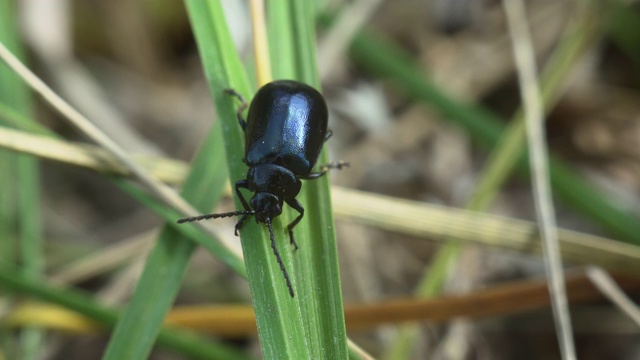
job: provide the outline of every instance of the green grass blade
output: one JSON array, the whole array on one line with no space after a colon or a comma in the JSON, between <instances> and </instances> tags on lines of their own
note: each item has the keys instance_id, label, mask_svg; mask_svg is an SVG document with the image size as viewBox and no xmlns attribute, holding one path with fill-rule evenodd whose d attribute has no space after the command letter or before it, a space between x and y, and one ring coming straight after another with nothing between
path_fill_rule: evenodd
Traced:
<instances>
[{"instance_id":1,"label":"green grass blade","mask_svg":"<svg viewBox=\"0 0 640 360\"><path fill-rule=\"evenodd\" d=\"M296 79L319 88L320 84L316 60L316 49L314 13L314 7L312 2L302 2L291 0L289 2L291 10L290 17L293 39L293 51L295 58Z\"/></svg>"},{"instance_id":2,"label":"green grass blade","mask_svg":"<svg viewBox=\"0 0 640 360\"><path fill-rule=\"evenodd\" d=\"M200 244L209 250L241 275L246 276L246 272L242 260L229 252L226 248L195 227L187 226L180 226L174 221L181 216L176 212L167 208L138 188L119 178L112 178L113 183L128 193L135 199L167 220L170 227ZM202 154L213 154L209 157L205 155L212 169L218 169L218 173L215 179L210 183L201 182L190 187L194 196L199 195L205 198L212 198L218 196L220 188L224 185L226 175L223 155L216 156L216 149L211 149L222 142L221 131L213 131L209 142L203 145ZM210 346L202 343L202 339L187 340L191 335L167 333L161 331L158 338L160 344L181 351L186 351L187 355L199 358L228 358L224 347L220 350L215 350L216 346ZM113 321L107 322L99 316L100 312L92 308L91 302L83 304L67 299L62 295L56 296L54 290L52 294L32 293L27 289L36 289L43 286L27 287L26 292L34 296L39 296L44 299L55 302L91 317L108 325L115 323L116 317L115 312L111 313ZM33 132L56 136L38 124L26 124L21 121L14 121L15 127L26 128ZM13 111L9 111L13 119L20 118ZM205 174L197 174L193 177L208 176ZM234 354L234 358L238 356L236 352L228 354ZM21 120L30 118L22 116Z\"/></svg>"},{"instance_id":3,"label":"green grass blade","mask_svg":"<svg viewBox=\"0 0 640 360\"><path fill-rule=\"evenodd\" d=\"M40 208L40 190L38 161L32 157L2 152L3 163L1 171L7 175L0 184L4 194L10 193L15 194L15 199L9 198L2 201L0 217L9 220L7 226L0 225L0 238L7 242L13 238L17 240L16 248L19 249L19 260L22 265L21 270L25 275L31 278L38 278L42 275L44 268L44 262ZM29 91L22 81L10 70L3 63L0 67L0 102L23 117L30 117L32 106ZM7 48L23 59L23 50L20 45L14 2L7 0L0 0L0 42L6 44ZM23 359L32 359L38 356L44 333L36 329L27 329L21 334ZM18 228L13 228L12 213ZM13 237L8 233L15 231L18 235Z\"/></svg>"},{"instance_id":4,"label":"green grass blade","mask_svg":"<svg viewBox=\"0 0 640 360\"><path fill-rule=\"evenodd\" d=\"M17 180L15 176L15 154L5 150L0 150L0 186L3 190L3 195L0 199L0 237L4 240L0 242L0 260L9 263L16 263L18 247L16 221L16 207L17 199L16 192Z\"/></svg>"},{"instance_id":5,"label":"green grass blade","mask_svg":"<svg viewBox=\"0 0 640 360\"><path fill-rule=\"evenodd\" d=\"M301 248L291 255L294 279L298 293L296 299L299 315L294 312L289 316L302 316L303 333L287 340L301 343L298 346L308 346L309 358L320 358L343 359L347 357L346 335L337 261L337 254L333 224L333 215L330 201L328 176L314 181L306 181L298 198L305 208L305 218L295 227L296 240ZM310 2L284 1L269 3L268 18L272 71L275 79L295 79L319 88L315 49L315 34L313 24L313 9ZM292 209L284 219L287 221L297 215ZM319 159L323 163L327 162L325 153ZM286 318L290 314L283 314ZM286 56L292 58L282 59Z\"/></svg>"},{"instance_id":6,"label":"green grass blade","mask_svg":"<svg viewBox=\"0 0 640 360\"><path fill-rule=\"evenodd\" d=\"M301 341L290 340L302 338L303 330L301 317L295 302L290 297L281 272L272 251L265 226L248 220L241 232L242 244L257 322L260 340L264 358L284 358L295 359L310 358L306 345ZM226 34L226 29L220 29L225 23L219 3L215 1L199 1L193 0L186 2L203 63L214 101L235 101L222 93L224 87L232 87L250 100L252 94L246 80L227 76L221 68L221 64L234 73L242 73L240 62L237 59L233 62L222 62L223 57L232 55L238 57ZM225 132L225 142L229 171L233 182L245 178L247 169L242 160L244 153L244 137L233 112L220 116ZM278 248L285 264L291 274L295 286L295 274L291 272L292 268L288 244L285 240L281 217L275 220L273 225ZM241 209L241 205L236 198L236 206ZM234 108L239 105L233 102Z\"/></svg>"},{"instance_id":7,"label":"green grass blade","mask_svg":"<svg viewBox=\"0 0 640 360\"><path fill-rule=\"evenodd\" d=\"M272 74L274 79L296 79L296 65L293 41L294 32L292 20L290 22L292 11L290 1L282 1L272 2L267 2L267 20L269 48L270 53Z\"/></svg>"},{"instance_id":8,"label":"green grass blade","mask_svg":"<svg viewBox=\"0 0 640 360\"><path fill-rule=\"evenodd\" d=\"M2 187L4 196L11 194L7 199L3 199L0 208L4 209L0 215L7 224L0 227L0 236L6 241L17 238L24 271L31 276L37 277L42 271L43 260L41 252L41 232L39 202L39 177L38 164L32 157L17 155L15 153L2 151L3 176L6 180ZM31 101L28 90L22 81L5 64L0 64L0 103L9 110L20 116L21 122L32 122L29 118L31 114ZM20 56L23 52L18 41L17 26L12 1L0 0L0 41L9 49ZM18 236L9 236L9 232L18 234Z\"/></svg>"},{"instance_id":9,"label":"green grass blade","mask_svg":"<svg viewBox=\"0 0 640 360\"><path fill-rule=\"evenodd\" d=\"M191 255L195 248L195 244L175 230L172 225L165 225L154 248L150 254L133 296L122 317L118 322L103 359L143 359L147 357L154 343L166 314L173 303L181 284L183 275ZM223 170L208 168L216 162L212 163L212 154L221 152L219 141L220 137L220 126L214 126L193 163L192 169L185 182L182 196L196 208L204 212L208 210L220 197L225 180Z\"/></svg>"},{"instance_id":10,"label":"green grass blade","mask_svg":"<svg viewBox=\"0 0 640 360\"><path fill-rule=\"evenodd\" d=\"M126 180L118 177L108 177L112 182L123 191L128 194L134 199L167 221L169 225L186 237L210 251L211 253L241 276L246 277L246 271L243 260L230 251L217 240L196 227L179 225L174 221L182 216L177 212L168 208L163 204ZM31 132L57 138L57 134L53 133L48 129L34 122L28 117L20 116L10 109L6 109L0 106L0 118L6 116L10 118L11 124L20 129L27 130ZM210 165L212 169L220 169L218 180L223 180L225 176L224 171L226 170L224 162L224 157L219 153L212 153ZM216 187L211 187L210 184L200 183L201 187L194 192L205 194ZM217 137L212 140L212 143L218 144L222 142L222 138ZM214 132L213 136L220 136L221 132Z\"/></svg>"},{"instance_id":11,"label":"green grass blade","mask_svg":"<svg viewBox=\"0 0 640 360\"><path fill-rule=\"evenodd\" d=\"M314 295L304 299L300 305L312 340L311 344L318 344L317 348L312 348L314 358L347 359L347 343L338 262L336 239L328 175L313 181L306 181L299 200L303 203L306 209L305 218L296 228L298 234L309 234L305 239L300 239L300 246L306 250L294 255L295 268L304 280L303 291ZM312 2L290 1L292 10L293 32L294 36L293 49L296 56L296 78L319 89L320 85L316 61L314 17L314 7ZM324 164L330 162L324 150L318 162Z\"/></svg>"},{"instance_id":12,"label":"green grass blade","mask_svg":"<svg viewBox=\"0 0 640 360\"><path fill-rule=\"evenodd\" d=\"M121 359L125 358L142 359L148 356L163 319L174 299L177 292L188 261L194 249L194 244L183 237L177 231L166 226L156 246L150 255L132 300L116 329L104 359ZM212 31L206 39L207 45L206 49L198 42L203 58L210 58L213 65L206 61L207 69L206 74L209 81L218 87L210 89L220 118L234 118L234 104L228 96L223 96L222 88L232 86L242 91L247 89L248 85L228 32L221 8L217 2L189 1L187 6L197 37L201 38L202 27ZM232 137L240 138L239 129L234 132L227 127L221 129L216 125L197 155L183 188L182 196L201 211L206 212L217 199L224 183L226 173L220 164L211 162L213 156L221 156L224 152L220 138L224 138L226 143ZM239 159L232 164L243 164ZM215 135L216 130L224 133Z\"/></svg>"},{"instance_id":13,"label":"green grass blade","mask_svg":"<svg viewBox=\"0 0 640 360\"><path fill-rule=\"evenodd\" d=\"M208 250L221 261L227 265L239 275L245 277L247 276L244 261L229 250L218 241L213 239L209 235L198 228L193 226L186 226L176 223L175 220L181 217L180 213L166 207L157 200L126 181L118 178L113 178L112 180L118 187L140 203L167 221L167 225L171 227L182 235L188 238ZM224 164L219 164L220 167L224 168ZM215 164L211 165L216 168Z\"/></svg>"},{"instance_id":14,"label":"green grass blade","mask_svg":"<svg viewBox=\"0 0 640 360\"><path fill-rule=\"evenodd\" d=\"M296 229L302 249L292 255L282 224L292 218L289 214L284 214L274 221L274 228L278 249L291 276L296 295L295 299L291 299L271 248L264 226L258 226L252 222L247 222L242 232L242 242L264 358L346 358L346 345L341 303L339 299L339 283L332 283L333 287L322 286L320 294L337 296L338 301L310 301L319 295L313 279L322 278L325 274L318 276L318 270L336 269L331 275L332 280L337 278L337 263L330 265L337 257L326 256L327 252L324 248L315 256L314 275L310 276L306 268L299 265L307 262L302 252L313 253L317 251L311 245L304 247L313 240L307 240L307 231ZM294 28L296 24L291 22L296 4L292 2L274 2L269 4L269 26L271 39L278 38L276 45L278 57L273 61L276 78L300 78L297 73L298 66L293 34L302 29L308 35L300 41L305 43L305 51L314 44L312 32L307 29L312 24L310 14L302 18L308 21L304 28ZM224 24L224 20L215 17L221 14L217 2L202 2L192 1L187 3L210 86L214 99L221 94L223 85L232 87L247 97L250 92L236 83L222 80L216 82L215 68L220 62L215 43L221 41L216 36L215 24ZM246 167L242 165L243 143L242 134L234 116L221 116L225 130L225 142L232 181L245 178ZM334 315L325 316L331 312L318 311L315 305L322 303L337 310ZM317 85L317 78L312 74L303 81ZM330 257L330 261L318 262L318 258L324 259ZM312 63L305 68L314 69L316 64ZM340 324L332 327L325 324ZM335 255L335 242L333 251Z\"/></svg>"}]
</instances>

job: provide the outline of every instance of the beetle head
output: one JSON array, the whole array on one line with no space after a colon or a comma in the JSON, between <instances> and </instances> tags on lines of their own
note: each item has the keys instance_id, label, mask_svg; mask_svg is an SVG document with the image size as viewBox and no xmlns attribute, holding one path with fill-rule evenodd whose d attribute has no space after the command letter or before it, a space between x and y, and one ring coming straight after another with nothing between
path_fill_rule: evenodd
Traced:
<instances>
[{"instance_id":1,"label":"beetle head","mask_svg":"<svg viewBox=\"0 0 640 360\"><path fill-rule=\"evenodd\" d=\"M266 192L257 192L250 201L251 206L255 212L255 217L257 222L265 223L267 218L269 219L273 219L278 216L282 213L283 202L282 198L270 193Z\"/></svg>"}]
</instances>

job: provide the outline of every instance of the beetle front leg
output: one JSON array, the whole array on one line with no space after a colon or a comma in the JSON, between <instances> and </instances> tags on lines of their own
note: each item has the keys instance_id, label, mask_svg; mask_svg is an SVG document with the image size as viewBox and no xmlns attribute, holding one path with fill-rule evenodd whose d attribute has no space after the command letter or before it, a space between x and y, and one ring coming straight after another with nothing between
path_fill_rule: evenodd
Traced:
<instances>
[{"instance_id":1,"label":"beetle front leg","mask_svg":"<svg viewBox=\"0 0 640 360\"><path fill-rule=\"evenodd\" d=\"M248 184L246 180L241 180L235 183L235 190L237 195L240 200L243 207L245 211L251 211L250 207L240 190L242 188L248 189ZM247 218L247 215L243 215L235 225L235 230L234 234L237 236Z\"/></svg>"}]
</instances>

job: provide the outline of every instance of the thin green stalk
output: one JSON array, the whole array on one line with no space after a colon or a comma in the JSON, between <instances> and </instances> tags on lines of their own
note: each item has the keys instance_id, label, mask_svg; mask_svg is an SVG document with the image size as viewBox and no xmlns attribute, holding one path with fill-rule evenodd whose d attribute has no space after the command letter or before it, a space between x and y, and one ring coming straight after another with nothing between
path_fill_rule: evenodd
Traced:
<instances>
[{"instance_id":1,"label":"thin green stalk","mask_svg":"<svg viewBox=\"0 0 640 360\"><path fill-rule=\"evenodd\" d=\"M516 115L509 128L504 133L489 158L489 162L480 177L480 181L467 205L468 210L485 211L497 194L498 190L506 180L515 166L522 170L528 162L522 145L525 141L524 117L521 109ZM562 83L572 66L583 52L587 45L591 43L598 29L591 21L591 17L587 16L568 30L542 74L542 96L547 113L551 109L561 95ZM441 248L435 256L430 271L425 273L417 289L417 295L427 297L437 295L441 290L450 264L457 258L463 247L459 241L452 239ZM604 203L602 198L590 196L585 200L585 194L579 194L583 197L574 196L581 191L588 191L578 177L572 174L556 161L551 163L554 183L565 196L573 200L573 204L583 210L591 209L593 202ZM406 326L402 331L397 341L388 353L387 359L399 359L406 358L417 335L417 326ZM596 212L600 219L611 225L609 216ZM575 181L574 187L568 186L567 180ZM623 230L624 226L620 223L617 230Z\"/></svg>"},{"instance_id":2,"label":"thin green stalk","mask_svg":"<svg viewBox=\"0 0 640 360\"><path fill-rule=\"evenodd\" d=\"M36 279L42 276L44 268L44 262L40 208L40 190L38 161L32 157L3 152L4 164L5 168L0 171L5 171L9 178L4 182L0 184L4 194L10 193L15 195L15 199L10 198L3 201L2 209L0 216L9 222L6 226L0 225L0 238L7 242L13 238L17 241L16 248L20 250L18 260L22 265L21 269L28 278ZM0 102L13 111L23 117L30 117L32 108L29 92L27 88L14 73L3 64L0 69ZM12 1L2 0L0 4L0 42L4 43L9 49L23 58L23 52L19 42L14 5ZM22 359L33 359L38 356L43 341L44 333L38 329L27 329L20 335L22 355ZM14 231L17 236L11 236ZM28 123L28 120L21 120Z\"/></svg>"},{"instance_id":3,"label":"thin green stalk","mask_svg":"<svg viewBox=\"0 0 640 360\"><path fill-rule=\"evenodd\" d=\"M511 124L505 131L490 155L487 163L479 177L478 183L466 206L467 210L484 211L489 207L497 195L498 191L507 180L516 165L523 167L528 163L523 145L526 140L525 136L524 115L521 108L509 123ZM585 19L568 30L541 74L541 83L542 99L547 113L552 109L562 94L563 87L562 85L573 66L584 52L585 48L593 41L597 28L586 19ZM429 284L425 287L436 291L432 293L421 293L426 296L432 296L438 294L444 279L433 275L425 275ZM552 162L551 166L555 168L555 183L567 179L567 176L559 162ZM456 241L451 241L447 246L453 247L442 253L450 260L454 258L457 253L453 248L461 249ZM584 206L589 206L588 201ZM570 173L568 179L572 179ZM441 255L437 253L436 258Z\"/></svg>"}]
</instances>

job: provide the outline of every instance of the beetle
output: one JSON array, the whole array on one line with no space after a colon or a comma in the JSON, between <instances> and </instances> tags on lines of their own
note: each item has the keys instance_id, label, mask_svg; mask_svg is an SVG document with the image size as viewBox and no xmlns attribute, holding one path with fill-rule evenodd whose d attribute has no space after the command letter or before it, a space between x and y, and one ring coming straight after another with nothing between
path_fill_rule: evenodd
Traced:
<instances>
[{"instance_id":1,"label":"beetle","mask_svg":"<svg viewBox=\"0 0 640 360\"><path fill-rule=\"evenodd\" d=\"M324 142L330 138L333 133L327 128L328 118L328 109L323 96L311 86L292 80L279 80L268 83L259 89L250 104L246 122L242 115L248 104L242 95L232 89L225 89L226 93L236 97L241 103L236 113L237 119L245 135L246 144L243 162L249 167L246 178L235 182L235 191L243 207L243 210L214 214L208 214L180 219L178 223L236 216L241 216L235 227L235 235L237 236L248 216L254 216L257 223L263 223L267 226L273 251L285 279L290 295L294 298L294 291L287 271L276 247L272 225L272 220L281 214L284 202L300 214L287 226L290 243L297 250L293 229L304 216L304 208L296 198L301 189L302 180L316 179L324 175L331 169L340 169L350 164L342 161L329 163L321 167L319 172L313 172ZM247 189L255 194L248 203L239 189Z\"/></svg>"}]
</instances>

